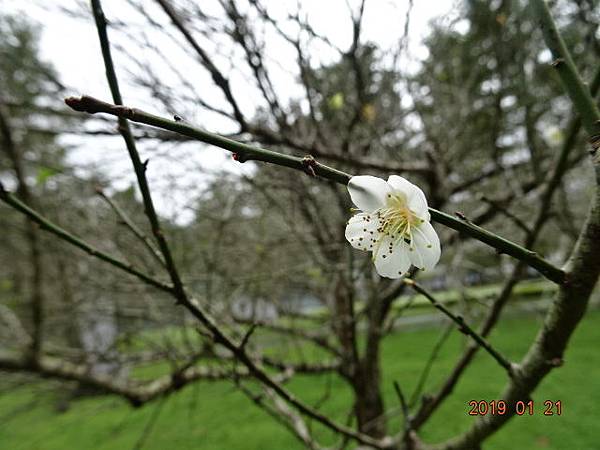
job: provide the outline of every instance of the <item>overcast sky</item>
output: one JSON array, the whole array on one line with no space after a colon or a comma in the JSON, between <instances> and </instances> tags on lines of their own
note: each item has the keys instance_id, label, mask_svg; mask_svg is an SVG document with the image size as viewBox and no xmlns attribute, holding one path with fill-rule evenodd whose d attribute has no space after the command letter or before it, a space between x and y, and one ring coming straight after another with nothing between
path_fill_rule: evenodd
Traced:
<instances>
[{"instance_id":1,"label":"overcast sky","mask_svg":"<svg viewBox=\"0 0 600 450\"><path fill-rule=\"evenodd\" d=\"M106 82L96 31L91 20L76 19L63 14L59 9L72 7L74 0L0 0L2 12L12 12L30 17L41 29L41 56L56 67L62 81L77 95L83 93L106 99L111 98ZM200 190L207 173L224 166L234 171L244 168L231 160L231 155L220 150L195 146L190 149L145 148L152 156L148 175L157 192L157 203L161 212L183 222L192 216L181 211L191 192ZM112 139L75 141L71 138L66 141L78 146L79 150L71 152L71 161L92 166L110 175L116 188L122 188L130 184L134 178L121 143ZM365 8L362 40L376 42L382 49L395 46L403 32L408 0L369 0ZM352 32L346 0L300 0L301 7L315 30L326 36L343 50L350 46ZM434 18L451 21L456 17L455 0L415 0L411 11L407 57L401 62L407 66L428 55L421 42L428 31L428 23ZM283 98L295 95L293 79L285 71L285 66L294 65L295 55L277 39L269 39L268 54L271 60L276 90ZM103 4L107 18L140 24L144 23L127 5L125 0L104 0ZM211 83L208 74L199 72L197 68L186 70L187 59L174 45L157 37L158 41L190 77L191 83ZM247 116L252 116L255 100L242 75L231 74L232 86L238 93L241 106ZM125 101L153 112L166 112L155 108L147 92L126 84L122 81ZM217 117L191 111L187 119L213 131L227 131L227 125ZM287 11L295 8L296 0L262 0L274 17L284 17ZM211 0L203 0L200 4L209 13L219 14L218 2ZM213 89L209 92L208 99L220 107L226 108L218 91ZM324 52L316 52L319 64L335 57ZM117 53L116 60L117 66L127 65L128 61ZM156 13L157 20L170 23L164 15ZM222 65L233 64L225 58L216 60ZM151 29L147 29L150 39L155 39ZM223 43L214 41L215 49ZM165 80L169 76L165 69Z\"/></svg>"}]
</instances>

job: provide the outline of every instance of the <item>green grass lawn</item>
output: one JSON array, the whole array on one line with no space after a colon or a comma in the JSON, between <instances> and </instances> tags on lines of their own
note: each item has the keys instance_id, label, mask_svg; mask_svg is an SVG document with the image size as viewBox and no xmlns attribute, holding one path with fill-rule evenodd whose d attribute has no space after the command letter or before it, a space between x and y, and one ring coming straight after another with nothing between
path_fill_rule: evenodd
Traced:
<instances>
[{"instance_id":1,"label":"green grass lawn","mask_svg":"<svg viewBox=\"0 0 600 450\"><path fill-rule=\"evenodd\" d=\"M55 406L62 394L55 383L45 380L0 393L0 449L14 450L45 449L132 449L162 402L157 401L140 409L133 409L125 402L115 397L94 397L74 401L66 413L56 413ZM600 415L600 312L589 313L575 334L565 358L565 365L551 373L534 393L535 415L514 417L506 427L485 443L484 449L530 449L583 450L600 448L598 426ZM155 424L143 444L144 449L293 449L303 447L287 431L254 405L228 381L192 385L165 400ZM465 429L475 419L467 414L469 400L494 400L507 378L490 356L480 352L452 395L423 430L422 436L428 443L443 440ZM415 384L431 348L443 330L439 328L394 334L387 339L383 348L385 399L389 407L398 405L391 381L397 380L409 394ZM333 375L314 377L299 377L289 384L290 389L308 402L317 402L329 386L330 394L322 409L340 421L344 421L350 404L350 393L344 383ZM518 360L527 349L541 321L528 317L508 320L501 324L489 339L510 358ZM465 343L465 338L454 330L443 348L433 369L426 390L435 388L449 371ZM561 416L543 416L543 403L545 399L562 401L563 411ZM400 427L400 416L390 418L390 427ZM320 436L331 443L327 432L317 429Z\"/></svg>"}]
</instances>

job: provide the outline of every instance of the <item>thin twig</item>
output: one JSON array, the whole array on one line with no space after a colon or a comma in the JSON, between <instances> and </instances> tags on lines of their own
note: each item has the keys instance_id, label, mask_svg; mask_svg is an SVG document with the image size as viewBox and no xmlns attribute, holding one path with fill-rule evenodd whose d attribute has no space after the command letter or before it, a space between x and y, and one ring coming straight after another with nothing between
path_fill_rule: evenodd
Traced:
<instances>
[{"instance_id":1,"label":"thin twig","mask_svg":"<svg viewBox=\"0 0 600 450\"><path fill-rule=\"evenodd\" d=\"M395 379L393 382L394 388L399 399L402 411L404 418L404 428L407 432L410 428L410 414L409 407L407 403L404 395L398 382Z\"/></svg>"},{"instance_id":2,"label":"thin twig","mask_svg":"<svg viewBox=\"0 0 600 450\"><path fill-rule=\"evenodd\" d=\"M486 203L512 221L513 223L527 234L531 233L531 228L522 220L510 211L499 202L492 199L482 194L479 198Z\"/></svg>"},{"instance_id":3,"label":"thin twig","mask_svg":"<svg viewBox=\"0 0 600 450\"><path fill-rule=\"evenodd\" d=\"M423 390L423 388L427 380L431 369L443 345L449 336L454 327L451 323L443 332L433 348L429 357L422 371L416 386L410 398L409 402L409 406L413 407L416 403Z\"/></svg>"},{"instance_id":4,"label":"thin twig","mask_svg":"<svg viewBox=\"0 0 600 450\"><path fill-rule=\"evenodd\" d=\"M99 196L107 202L123 223L144 245L148 249L150 253L157 261L163 268L165 264L158 251L154 246L146 234L143 233L125 212L113 199L108 196L99 188L97 192Z\"/></svg>"},{"instance_id":5,"label":"thin twig","mask_svg":"<svg viewBox=\"0 0 600 450\"><path fill-rule=\"evenodd\" d=\"M581 78L570 54L558 30L545 0L532 0L531 5L541 24L541 28L546 44L551 52L554 59L552 65L556 70L563 84L564 89L570 97L575 107L581 116L583 125L590 138L590 143L595 151L600 145L600 112L588 88Z\"/></svg>"},{"instance_id":6,"label":"thin twig","mask_svg":"<svg viewBox=\"0 0 600 450\"><path fill-rule=\"evenodd\" d=\"M240 391L268 414L275 420L280 423L286 428L308 448L316 450L320 448L312 438L310 431L300 417L293 414L287 408L285 412L281 410L282 404L270 404L265 398L267 394L257 394L253 392L236 379L235 381L237 386Z\"/></svg>"},{"instance_id":7,"label":"thin twig","mask_svg":"<svg viewBox=\"0 0 600 450\"><path fill-rule=\"evenodd\" d=\"M217 67L206 52L185 26L178 13L168 0L155 0L170 19L177 30L181 32L184 37L199 57L202 64L209 72L215 84L223 93L233 110L233 114L243 131L245 131L247 124L243 114L236 100L232 93L228 80Z\"/></svg>"},{"instance_id":8,"label":"thin twig","mask_svg":"<svg viewBox=\"0 0 600 450\"><path fill-rule=\"evenodd\" d=\"M513 371L513 364L502 355L495 349L481 336L475 331L465 322L463 317L456 315L439 302L425 289L413 280L408 278L403 280L405 283L419 293L426 297L432 304L435 307L443 313L458 325L460 331L466 335L470 336L478 345L482 347L511 375Z\"/></svg>"},{"instance_id":9,"label":"thin twig","mask_svg":"<svg viewBox=\"0 0 600 450\"><path fill-rule=\"evenodd\" d=\"M146 442L160 415L166 403L168 396L163 396L160 401L158 405L153 409L151 416L143 430L142 433L134 445L132 450L141 450Z\"/></svg>"},{"instance_id":10,"label":"thin twig","mask_svg":"<svg viewBox=\"0 0 600 450\"><path fill-rule=\"evenodd\" d=\"M130 264L120 261L105 253L99 250L45 218L19 200L13 195L4 189L3 185L0 182L0 200L22 213L39 225L42 229L47 231L79 248L90 255L95 257L136 277L147 284L155 287L165 292L172 293L174 288L143 273L135 268Z\"/></svg>"},{"instance_id":11,"label":"thin twig","mask_svg":"<svg viewBox=\"0 0 600 450\"><path fill-rule=\"evenodd\" d=\"M257 323L252 323L244 335L240 343L240 349L244 349L249 341L250 338L258 325Z\"/></svg>"}]
</instances>

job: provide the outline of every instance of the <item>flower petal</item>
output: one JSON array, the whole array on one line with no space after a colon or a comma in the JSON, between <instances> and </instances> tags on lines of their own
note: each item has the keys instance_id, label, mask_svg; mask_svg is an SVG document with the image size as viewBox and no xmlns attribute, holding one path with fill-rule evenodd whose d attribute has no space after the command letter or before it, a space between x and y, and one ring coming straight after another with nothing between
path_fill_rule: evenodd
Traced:
<instances>
[{"instance_id":1,"label":"flower petal","mask_svg":"<svg viewBox=\"0 0 600 450\"><path fill-rule=\"evenodd\" d=\"M354 248L361 250L373 250L376 242L379 237L380 233L378 230L380 223L379 219L366 213L359 213L352 217L348 222L345 232L345 236L346 238Z\"/></svg>"},{"instance_id":2,"label":"flower petal","mask_svg":"<svg viewBox=\"0 0 600 450\"><path fill-rule=\"evenodd\" d=\"M441 251L439 238L432 225L428 222L424 222L420 227L416 227L412 230L413 244L412 246L414 250L408 253L413 265L423 270L432 270L440 259Z\"/></svg>"},{"instance_id":3,"label":"flower petal","mask_svg":"<svg viewBox=\"0 0 600 450\"><path fill-rule=\"evenodd\" d=\"M353 176L348 183L348 190L354 204L361 210L367 212L372 212L382 207L386 204L386 199L388 194L391 190L390 185L383 179L371 176Z\"/></svg>"},{"instance_id":4,"label":"flower petal","mask_svg":"<svg viewBox=\"0 0 600 450\"><path fill-rule=\"evenodd\" d=\"M411 263L408 254L408 246L402 239L398 242L393 241L389 236L384 236L379 244L379 246L374 254L374 262L377 271L381 276L394 279L399 278L409 270Z\"/></svg>"},{"instance_id":5,"label":"flower petal","mask_svg":"<svg viewBox=\"0 0 600 450\"><path fill-rule=\"evenodd\" d=\"M430 215L428 211L428 204L424 193L420 188L404 178L397 175L391 175L388 179L388 184L396 191L402 192L406 195L408 207L420 218L429 221L430 219Z\"/></svg>"}]
</instances>

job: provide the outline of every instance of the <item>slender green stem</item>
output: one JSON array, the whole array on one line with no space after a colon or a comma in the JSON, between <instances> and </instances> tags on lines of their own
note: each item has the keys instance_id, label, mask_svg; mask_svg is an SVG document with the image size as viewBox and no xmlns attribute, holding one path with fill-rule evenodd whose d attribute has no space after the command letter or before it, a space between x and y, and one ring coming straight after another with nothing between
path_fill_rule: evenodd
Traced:
<instances>
[{"instance_id":1,"label":"slender green stem","mask_svg":"<svg viewBox=\"0 0 600 450\"><path fill-rule=\"evenodd\" d=\"M558 284L563 284L565 280L565 272L541 257L537 253L472 223L463 217L458 219L446 213L429 208L432 217L435 221L453 229L468 235L494 248L500 253L504 253L524 262L537 270L548 279Z\"/></svg>"},{"instance_id":2,"label":"slender green stem","mask_svg":"<svg viewBox=\"0 0 600 450\"><path fill-rule=\"evenodd\" d=\"M179 133L201 141L233 152L238 160L242 162L250 160L262 161L303 171L311 175L319 176L338 183L346 185L352 176L346 173L321 164L310 157L301 158L282 154L235 141L200 129L182 121L174 121L150 114L138 109L107 103L89 96L67 98L65 101L73 110L91 113L105 113L120 117L124 117L132 121ZM501 253L505 253L525 262L550 280L561 285L564 281L564 271L545 260L536 253L471 223L466 218L457 218L432 208L428 208L434 221L470 236L487 244L496 249Z\"/></svg>"},{"instance_id":3,"label":"slender green stem","mask_svg":"<svg viewBox=\"0 0 600 450\"><path fill-rule=\"evenodd\" d=\"M43 229L53 234L79 248L90 255L106 262L136 277L144 282L165 292L172 293L174 288L155 279L148 275L136 269L130 264L120 261L105 253L99 250L45 218L19 200L13 195L6 191L0 183L0 200L27 216L31 220L36 223Z\"/></svg>"},{"instance_id":4,"label":"slender green stem","mask_svg":"<svg viewBox=\"0 0 600 450\"><path fill-rule=\"evenodd\" d=\"M429 300L435 308L439 310L457 324L461 332L471 337L476 343L487 351L511 376L514 365L507 359L481 336L467 324L461 316L456 315L439 302L424 288L413 280L406 277L403 282L410 286L417 292L421 294Z\"/></svg>"},{"instance_id":5,"label":"slender green stem","mask_svg":"<svg viewBox=\"0 0 600 450\"><path fill-rule=\"evenodd\" d=\"M125 142L135 172L142 196L145 211L151 226L152 232L163 256L166 269L170 276L177 296L177 301L182 302L185 295L183 286L169 247L160 226L145 173L147 162L143 163L140 158L127 118L120 116L119 121L119 130ZM100 0L91 0L92 10L98 33L108 82L114 103L122 106L122 99L111 53L107 30L106 19L103 12Z\"/></svg>"},{"instance_id":6,"label":"slender green stem","mask_svg":"<svg viewBox=\"0 0 600 450\"><path fill-rule=\"evenodd\" d=\"M183 121L176 121L163 118L138 109L107 103L89 96L83 96L79 98L72 97L64 100L70 107L77 111L87 112L92 114L100 112L126 118L131 121L145 124L184 135L197 140L216 146L234 153L236 158L240 163L252 160L272 163L277 165L307 172L312 174L311 169L319 176L341 184L347 184L350 179L351 175L321 164L309 158L303 158L286 155L235 141L203 130Z\"/></svg>"},{"instance_id":7,"label":"slender green stem","mask_svg":"<svg viewBox=\"0 0 600 450\"><path fill-rule=\"evenodd\" d=\"M405 430L410 430L410 411L403 392L398 382L394 379L393 385L399 400L401 409L404 417L404 426Z\"/></svg>"},{"instance_id":8,"label":"slender green stem","mask_svg":"<svg viewBox=\"0 0 600 450\"><path fill-rule=\"evenodd\" d=\"M160 254L153 244L148 236L141 230L137 226L133 221L118 204L101 190L98 190L98 195L107 202L107 203L113 210L126 227L130 229L131 231L142 243L159 264L164 267L165 264Z\"/></svg>"},{"instance_id":9,"label":"slender green stem","mask_svg":"<svg viewBox=\"0 0 600 450\"><path fill-rule=\"evenodd\" d=\"M587 85L582 80L570 54L558 30L545 0L533 0L531 4L535 14L539 19L545 42L551 52L554 59L553 64L563 84L575 107L581 115L582 123L590 138L590 142L595 150L600 146L600 113Z\"/></svg>"}]
</instances>

